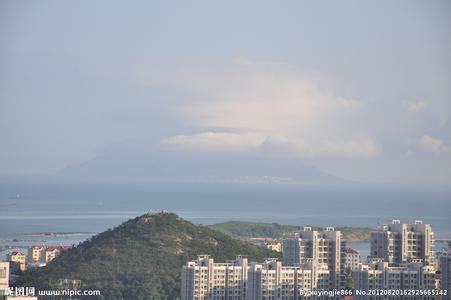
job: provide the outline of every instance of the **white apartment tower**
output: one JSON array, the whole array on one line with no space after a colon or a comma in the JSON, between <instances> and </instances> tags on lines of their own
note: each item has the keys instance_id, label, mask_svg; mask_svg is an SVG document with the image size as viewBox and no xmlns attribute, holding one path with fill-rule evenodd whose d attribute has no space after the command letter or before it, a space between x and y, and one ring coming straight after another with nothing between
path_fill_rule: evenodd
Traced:
<instances>
[{"instance_id":1,"label":"white apartment tower","mask_svg":"<svg viewBox=\"0 0 451 300\"><path fill-rule=\"evenodd\" d=\"M181 298L183 300L258 300L285 300L322 299L326 297L313 297L307 292L329 290L330 284L330 274L327 264L315 263L308 258L303 264L295 266L283 266L281 262L273 258L268 258L262 263L252 263L248 265L247 257L237 256L236 260L228 263L215 263L213 259L206 255L202 255L196 260L188 262L182 269Z\"/></svg>"},{"instance_id":2,"label":"white apartment tower","mask_svg":"<svg viewBox=\"0 0 451 300\"><path fill-rule=\"evenodd\" d=\"M200 300L245 299L248 265L247 257L238 255L234 261L223 263L215 263L214 260L207 255L200 255L197 260L188 262L182 268L181 300Z\"/></svg>"},{"instance_id":3,"label":"white apartment tower","mask_svg":"<svg viewBox=\"0 0 451 300\"><path fill-rule=\"evenodd\" d=\"M327 227L320 231L314 230L310 227L305 226L302 230L291 237L285 238L283 241L283 264L289 266L295 266L304 263L307 259L311 259L314 263L327 265L329 269L331 278L329 289L340 288L343 284L343 278L342 273L344 266L344 255L342 258L342 251L343 245L340 231L336 231L333 227Z\"/></svg>"},{"instance_id":4,"label":"white apartment tower","mask_svg":"<svg viewBox=\"0 0 451 300\"><path fill-rule=\"evenodd\" d=\"M381 258L387 261L392 265L397 265L411 261L421 259L426 265L433 265L435 261L435 249L434 234L429 224L425 224L421 221L417 220L410 224L403 224L398 220L393 220L391 224L387 225L383 225L375 232L371 233L371 256L374 258Z\"/></svg>"},{"instance_id":5,"label":"white apartment tower","mask_svg":"<svg viewBox=\"0 0 451 300\"><path fill-rule=\"evenodd\" d=\"M443 290L447 290L449 294L450 292L451 294L451 253L449 250L447 253L443 253L440 257L439 262L439 268L441 272L441 289ZM451 299L451 295L449 295L448 295L449 299ZM448 299L445 297L443 297L443 299Z\"/></svg>"},{"instance_id":6,"label":"white apartment tower","mask_svg":"<svg viewBox=\"0 0 451 300\"><path fill-rule=\"evenodd\" d=\"M295 234L294 236L283 239L282 247L283 259L283 265L288 266L293 266L298 265L304 262L307 257L306 250L306 239L302 238L299 234Z\"/></svg>"},{"instance_id":7,"label":"white apartment tower","mask_svg":"<svg viewBox=\"0 0 451 300\"><path fill-rule=\"evenodd\" d=\"M314 290L328 290L330 285L330 275L327 266L323 264L313 264L311 260L297 266L282 266L282 262L272 259L268 259L261 263L252 263L249 268L248 277L248 287L246 295L246 300L264 300L269 299L273 300L292 299L320 299L307 294Z\"/></svg>"},{"instance_id":8,"label":"white apartment tower","mask_svg":"<svg viewBox=\"0 0 451 300\"><path fill-rule=\"evenodd\" d=\"M355 290L362 290L366 291L371 290L427 290L431 291L436 288L435 269L433 266L423 266L422 261L406 263L396 267L389 266L389 263L380 259L375 259L366 264L360 264L358 270L353 271L354 286ZM353 297L354 300L395 300L399 299L420 300L433 300L436 296L412 295L358 295L356 292Z\"/></svg>"}]
</instances>

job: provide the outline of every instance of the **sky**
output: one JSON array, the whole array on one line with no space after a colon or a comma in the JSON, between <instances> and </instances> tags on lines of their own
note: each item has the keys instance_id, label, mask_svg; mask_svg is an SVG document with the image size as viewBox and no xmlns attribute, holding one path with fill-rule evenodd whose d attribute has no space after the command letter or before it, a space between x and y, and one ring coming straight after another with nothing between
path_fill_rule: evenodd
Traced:
<instances>
[{"instance_id":1,"label":"sky","mask_svg":"<svg viewBox=\"0 0 451 300\"><path fill-rule=\"evenodd\" d=\"M215 156L219 158L250 157L299 161L340 178L371 183L451 185L451 2L445 1L347 1L287 1L282 3L266 1L126 1L0 1L0 174L4 176L56 174L68 166L89 163L108 153L115 159L134 160L133 152L151 146L163 151Z\"/></svg>"}]
</instances>

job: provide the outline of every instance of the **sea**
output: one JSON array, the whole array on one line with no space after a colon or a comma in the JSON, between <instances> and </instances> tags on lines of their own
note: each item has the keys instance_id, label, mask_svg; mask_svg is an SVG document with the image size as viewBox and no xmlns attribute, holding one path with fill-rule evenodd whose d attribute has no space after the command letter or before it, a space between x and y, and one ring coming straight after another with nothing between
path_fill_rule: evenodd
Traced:
<instances>
[{"instance_id":1,"label":"sea","mask_svg":"<svg viewBox=\"0 0 451 300\"><path fill-rule=\"evenodd\" d=\"M234 220L274 223L290 225L376 227L396 219L406 222L421 220L431 225L437 238L451 238L451 188L440 187L372 185L354 184L342 185L299 185L279 183L225 182L137 182L123 181L107 182L75 181L55 179L29 179L19 180L1 179L0 184L0 260L10 249L24 249L34 244L63 245L75 245L106 229L113 228L125 221L145 213L164 210L173 212L194 223L206 225ZM349 243L349 246L359 251L364 258L369 254L369 243ZM447 247L444 243L439 243L437 248Z\"/></svg>"}]
</instances>

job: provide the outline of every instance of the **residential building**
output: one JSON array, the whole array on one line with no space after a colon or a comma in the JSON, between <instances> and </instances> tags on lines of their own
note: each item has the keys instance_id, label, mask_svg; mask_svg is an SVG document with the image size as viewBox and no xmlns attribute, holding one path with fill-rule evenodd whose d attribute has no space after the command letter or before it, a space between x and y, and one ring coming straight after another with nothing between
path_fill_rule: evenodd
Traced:
<instances>
[{"instance_id":1,"label":"residential building","mask_svg":"<svg viewBox=\"0 0 451 300\"><path fill-rule=\"evenodd\" d=\"M317 299L307 295L307 293L316 290L328 290L330 285L330 275L326 264L315 264L311 261L307 261L301 265L295 266L283 266L281 262L274 259L268 259L261 263L252 263L249 268L248 279L248 287L246 295L246 300L281 299Z\"/></svg>"},{"instance_id":2,"label":"residential building","mask_svg":"<svg viewBox=\"0 0 451 300\"><path fill-rule=\"evenodd\" d=\"M9 267L10 263L8 262L0 262L0 291L2 291L9 287Z\"/></svg>"},{"instance_id":3,"label":"residential building","mask_svg":"<svg viewBox=\"0 0 451 300\"><path fill-rule=\"evenodd\" d=\"M353 272L354 286L355 290L361 290L365 291L372 290L393 290L391 291L402 290L434 290L436 287L435 268L432 266L424 266L421 260L409 262L396 267L390 266L388 262L381 259L375 259L365 264L360 264L358 269ZM422 300L434 300L435 296L405 295L377 295L373 296L365 295L360 295L354 292L353 300L374 300L387 299L394 300L399 299Z\"/></svg>"},{"instance_id":4,"label":"residential building","mask_svg":"<svg viewBox=\"0 0 451 300\"><path fill-rule=\"evenodd\" d=\"M314 230L310 227L306 226L299 232L290 237L285 238L283 241L283 264L287 266L295 266L303 263L308 259L312 259L314 263L327 265L329 269L331 278L329 289L340 288L344 285L344 259L343 250L344 244L341 237L341 232L336 230L332 227L327 227L321 231Z\"/></svg>"},{"instance_id":5,"label":"residential building","mask_svg":"<svg viewBox=\"0 0 451 300\"><path fill-rule=\"evenodd\" d=\"M20 252L16 251L14 251L7 255L7 260L11 262L14 262L19 264L19 268L21 271L25 271L26 267L26 258L24 254Z\"/></svg>"},{"instance_id":6,"label":"residential building","mask_svg":"<svg viewBox=\"0 0 451 300\"><path fill-rule=\"evenodd\" d=\"M323 263L315 263L312 259L308 259L299 266L282 266L282 262L272 258L267 259L262 263L253 263L249 265L246 256L238 256L234 261L223 263L217 263L207 255L201 255L197 260L188 262L182 269L181 300L189 300L217 300L230 300L293 299L323 299L308 295L307 292L330 290L330 274L328 266Z\"/></svg>"},{"instance_id":7,"label":"residential building","mask_svg":"<svg viewBox=\"0 0 451 300\"><path fill-rule=\"evenodd\" d=\"M440 256L439 261L439 267L441 274L441 284L440 288L443 290L447 290L449 294L450 292L451 294L451 251L446 252L448 253L444 253ZM448 295L449 298L443 298L446 299L451 299L451 295Z\"/></svg>"},{"instance_id":8,"label":"residential building","mask_svg":"<svg viewBox=\"0 0 451 300\"><path fill-rule=\"evenodd\" d=\"M282 244L283 261L283 265L288 266L293 266L298 265L304 262L308 257L306 253L306 239L302 238L298 232L292 236L284 238Z\"/></svg>"},{"instance_id":9,"label":"residential building","mask_svg":"<svg viewBox=\"0 0 451 300\"><path fill-rule=\"evenodd\" d=\"M59 278L58 281L57 286L61 289L72 290L76 289L80 289L81 285L82 285L82 281L78 279L63 278Z\"/></svg>"},{"instance_id":10,"label":"residential building","mask_svg":"<svg viewBox=\"0 0 451 300\"><path fill-rule=\"evenodd\" d=\"M223 263L215 263L214 260L207 255L200 255L197 260L188 262L182 268L181 300L207 300L226 299L245 299L246 291L248 264L247 256L237 256L234 261Z\"/></svg>"},{"instance_id":11,"label":"residential building","mask_svg":"<svg viewBox=\"0 0 451 300\"><path fill-rule=\"evenodd\" d=\"M268 249L278 252L282 252L282 243L278 240L265 240L264 242L264 246Z\"/></svg>"},{"instance_id":12,"label":"residential building","mask_svg":"<svg viewBox=\"0 0 451 300\"><path fill-rule=\"evenodd\" d=\"M63 250L63 248L61 247L46 247L44 253L45 264L46 263L48 263L58 256Z\"/></svg>"},{"instance_id":13,"label":"residential building","mask_svg":"<svg viewBox=\"0 0 451 300\"><path fill-rule=\"evenodd\" d=\"M27 287L23 287L17 288L23 292L23 296L19 295L14 295L14 292L11 296L11 289L9 286L10 264L10 262L0 262L0 299L4 299L25 300L39 300L35 295L35 288ZM17 291L14 288L13 292Z\"/></svg>"},{"instance_id":14,"label":"residential building","mask_svg":"<svg viewBox=\"0 0 451 300\"><path fill-rule=\"evenodd\" d=\"M45 253L45 247L43 246L33 246L28 250L29 261L35 263L39 263L44 261Z\"/></svg>"},{"instance_id":15,"label":"residential building","mask_svg":"<svg viewBox=\"0 0 451 300\"><path fill-rule=\"evenodd\" d=\"M353 271L358 269L360 261L360 253L355 250L351 248L346 248L345 252L344 250L345 260L344 264L345 270L348 270Z\"/></svg>"},{"instance_id":16,"label":"residential building","mask_svg":"<svg viewBox=\"0 0 451 300\"><path fill-rule=\"evenodd\" d=\"M399 265L411 261L422 260L424 264L430 265L434 265L435 261L435 247L434 234L429 224L424 224L423 221L417 220L410 224L403 224L398 220L393 220L391 224L387 225L383 225L375 232L371 233L371 256L374 258L381 258L389 262L390 265Z\"/></svg>"},{"instance_id":17,"label":"residential building","mask_svg":"<svg viewBox=\"0 0 451 300\"><path fill-rule=\"evenodd\" d=\"M41 266L47 264L63 252L69 249L71 247L63 246L33 246L29 248L28 255L28 261L35 266Z\"/></svg>"}]
</instances>

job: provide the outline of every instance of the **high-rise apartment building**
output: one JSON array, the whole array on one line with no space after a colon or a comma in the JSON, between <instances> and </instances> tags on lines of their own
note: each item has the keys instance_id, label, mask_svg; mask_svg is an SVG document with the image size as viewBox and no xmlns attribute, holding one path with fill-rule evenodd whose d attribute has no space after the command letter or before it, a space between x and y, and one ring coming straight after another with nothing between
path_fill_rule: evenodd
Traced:
<instances>
[{"instance_id":1,"label":"high-rise apartment building","mask_svg":"<svg viewBox=\"0 0 451 300\"><path fill-rule=\"evenodd\" d=\"M182 268L181 300L207 300L232 299L236 300L245 298L247 280L248 262L246 256L237 256L235 261L223 263L215 263L213 258L211 258L207 255L201 255L197 260L188 262Z\"/></svg>"},{"instance_id":2,"label":"high-rise apartment building","mask_svg":"<svg viewBox=\"0 0 451 300\"><path fill-rule=\"evenodd\" d=\"M344 253L345 253L345 260L344 267L345 265L345 270L349 270L352 271L358 269L360 262L360 254L355 250L351 248L347 248Z\"/></svg>"},{"instance_id":3,"label":"high-rise apartment building","mask_svg":"<svg viewBox=\"0 0 451 300\"><path fill-rule=\"evenodd\" d=\"M426 265L433 265L435 262L435 249L434 234L429 224L425 224L421 221L417 220L410 224L403 224L398 220L393 220L391 224L387 225L383 225L376 231L371 234L371 256L374 258L381 258L387 261L392 265L397 265L411 261L421 259Z\"/></svg>"},{"instance_id":4,"label":"high-rise apartment building","mask_svg":"<svg viewBox=\"0 0 451 300\"><path fill-rule=\"evenodd\" d=\"M344 281L344 277L343 273L344 269L344 254L342 251L345 243L342 243L341 232L336 230L332 227L327 227L321 231L315 230L306 226L302 230L291 237L285 238L283 241L283 263L287 266L295 266L304 263L307 259L311 259L314 263L327 265L329 269L331 278L330 283L330 289L339 288L343 286Z\"/></svg>"},{"instance_id":5,"label":"high-rise apartment building","mask_svg":"<svg viewBox=\"0 0 451 300\"><path fill-rule=\"evenodd\" d=\"M448 294L451 293L451 252L449 251L446 253L442 253L444 254L440 255L439 262L439 268L441 272L441 289L443 290L447 290ZM443 296L442 299L451 299L451 295L447 295L447 297Z\"/></svg>"},{"instance_id":6,"label":"high-rise apartment building","mask_svg":"<svg viewBox=\"0 0 451 300\"><path fill-rule=\"evenodd\" d=\"M406 263L396 267L389 266L389 263L380 259L375 259L366 264L360 264L358 270L353 271L354 286L355 290L368 291L381 291L385 290L390 291L414 291L418 290L429 291L433 291L436 287L435 268L432 266L424 266L421 261ZM434 300L435 296L410 294L404 295L386 295L382 294L376 295L362 295L354 292L353 300L380 300L384 299L395 300L399 299L420 300Z\"/></svg>"},{"instance_id":7,"label":"high-rise apartment building","mask_svg":"<svg viewBox=\"0 0 451 300\"><path fill-rule=\"evenodd\" d=\"M308 257L306 253L306 243L307 243L306 239L300 236L300 234L294 234L293 236L289 237L283 239L282 244L283 261L283 265L288 266L295 266L300 264L304 262Z\"/></svg>"},{"instance_id":8,"label":"high-rise apartment building","mask_svg":"<svg viewBox=\"0 0 451 300\"><path fill-rule=\"evenodd\" d=\"M330 272L328 266L323 263L314 263L310 258L298 266L283 266L281 261L273 258L266 259L263 263L252 263L248 265L247 257L237 256L235 261L223 263L216 263L209 255L199 256L197 260L188 262L182 269L181 300L189 300L256 300L269 299L273 300L282 299L321 299L325 297L314 297L308 293L315 291L326 291L330 289Z\"/></svg>"},{"instance_id":9,"label":"high-rise apartment building","mask_svg":"<svg viewBox=\"0 0 451 300\"><path fill-rule=\"evenodd\" d=\"M421 261L405 263L395 267L389 266L389 263L380 259L375 259L366 264L360 264L359 269L353 272L354 286L355 290L361 290L365 291L374 290L409 291L421 290L426 291L433 291L436 287L437 283L435 273L435 268L432 266L424 266ZM405 295L380 295L374 296L356 294L352 298L356 300L375 300L386 299L395 300L399 299L420 300L434 300L434 296L409 294Z\"/></svg>"},{"instance_id":10,"label":"high-rise apartment building","mask_svg":"<svg viewBox=\"0 0 451 300\"><path fill-rule=\"evenodd\" d=\"M281 262L274 259L268 259L262 263L252 263L249 268L248 277L248 287L246 295L246 300L283 299L316 299L319 297L312 297L309 293L316 290L328 290L330 285L330 275L327 265L323 264L315 264L311 261L307 261L300 265L296 266L283 266Z\"/></svg>"}]
</instances>

